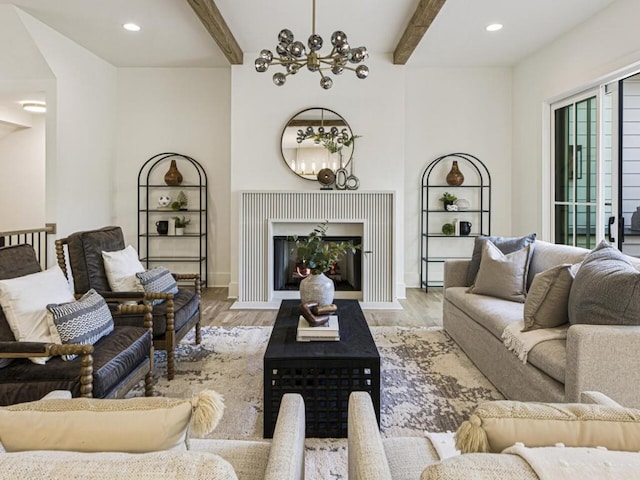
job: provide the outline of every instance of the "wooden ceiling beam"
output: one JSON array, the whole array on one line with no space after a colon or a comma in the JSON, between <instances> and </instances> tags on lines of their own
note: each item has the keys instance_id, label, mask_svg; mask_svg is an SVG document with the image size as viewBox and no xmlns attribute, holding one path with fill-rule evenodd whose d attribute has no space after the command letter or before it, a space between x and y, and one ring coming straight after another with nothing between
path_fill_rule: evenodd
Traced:
<instances>
[{"instance_id":1,"label":"wooden ceiling beam","mask_svg":"<svg viewBox=\"0 0 640 480\"><path fill-rule=\"evenodd\" d=\"M187 1L207 30L232 65L239 65L243 63L243 53L236 40L213 0L187 0Z\"/></svg>"},{"instance_id":2,"label":"wooden ceiling beam","mask_svg":"<svg viewBox=\"0 0 640 480\"><path fill-rule=\"evenodd\" d=\"M405 65L417 46L436 17L446 0L420 0L418 5L403 34L394 52L393 59L393 63L397 65Z\"/></svg>"}]
</instances>

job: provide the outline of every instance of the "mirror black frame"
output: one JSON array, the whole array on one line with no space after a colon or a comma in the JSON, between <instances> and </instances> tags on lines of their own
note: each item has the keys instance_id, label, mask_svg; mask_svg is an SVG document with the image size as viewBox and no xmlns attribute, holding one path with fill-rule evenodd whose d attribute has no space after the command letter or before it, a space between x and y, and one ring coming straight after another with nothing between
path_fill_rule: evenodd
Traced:
<instances>
[{"instance_id":1,"label":"mirror black frame","mask_svg":"<svg viewBox=\"0 0 640 480\"><path fill-rule=\"evenodd\" d=\"M304 132L307 127L314 127L316 131L320 127L329 129L335 126L340 133L344 128L349 138L353 138L353 132L347 121L335 111L322 107L311 107L300 111L293 115L283 128L280 147L282 159L290 170L299 177L307 180L318 181L317 174L323 168L330 168L335 174L338 169L347 167L351 161L355 147L355 142L351 141L349 146L344 146L336 153L332 153L327 149L327 160L319 161L317 166L314 161L309 165L299 159L300 148L296 146L296 157L287 156L286 152L294 149L285 147L285 142L289 145L292 138L296 138L296 143L300 145L305 142L311 142L318 146L320 142L311 138L304 138L300 141L300 131ZM317 117L310 115L315 109L319 112ZM306 171L299 169L301 164ZM325 119L326 113L330 117Z\"/></svg>"}]
</instances>

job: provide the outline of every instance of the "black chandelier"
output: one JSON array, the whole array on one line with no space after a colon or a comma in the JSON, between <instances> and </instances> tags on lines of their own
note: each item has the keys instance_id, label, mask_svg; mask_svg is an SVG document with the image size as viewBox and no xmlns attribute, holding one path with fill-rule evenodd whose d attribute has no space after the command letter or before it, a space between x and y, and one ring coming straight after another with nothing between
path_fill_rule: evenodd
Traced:
<instances>
[{"instance_id":1,"label":"black chandelier","mask_svg":"<svg viewBox=\"0 0 640 480\"><path fill-rule=\"evenodd\" d=\"M315 33L315 0L312 0L313 11L312 22L312 33L307 42L308 53L302 41L295 41L293 33L288 29L281 30L278 35L278 43L276 47L276 56L269 50L265 49L261 50L260 55L255 61L255 68L258 73L266 72L270 65L282 65L287 73L278 72L273 75L273 81L275 85L280 86L285 85L287 75L295 75L304 65L310 72L319 72L321 77L320 84L323 89L330 89L334 81L322 71L330 70L334 75L341 75L344 70L350 70L355 72L358 78L363 79L369 75L369 68L363 64L353 68L348 64L359 64L369 57L366 46L351 48L347 41L347 35L341 31L335 31L331 37L332 48L329 54L322 56L317 52L323 47L323 40L321 36Z\"/></svg>"}]
</instances>

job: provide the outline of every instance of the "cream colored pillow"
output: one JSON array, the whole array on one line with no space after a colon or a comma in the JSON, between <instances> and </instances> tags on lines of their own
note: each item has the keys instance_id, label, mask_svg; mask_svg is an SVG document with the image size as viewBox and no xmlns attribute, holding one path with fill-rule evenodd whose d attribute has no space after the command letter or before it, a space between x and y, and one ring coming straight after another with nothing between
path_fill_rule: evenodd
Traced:
<instances>
[{"instance_id":1,"label":"cream colored pillow","mask_svg":"<svg viewBox=\"0 0 640 480\"><path fill-rule=\"evenodd\" d=\"M0 281L0 303L16 341L56 343L51 333L47 317L48 312L46 306L53 303L62 303L71 302L75 300L69 284L61 270L57 265L44 271L20 277ZM44 364L49 357L34 357L30 359L35 363Z\"/></svg>"},{"instance_id":2,"label":"cream colored pillow","mask_svg":"<svg viewBox=\"0 0 640 480\"><path fill-rule=\"evenodd\" d=\"M106 276L112 291L117 292L143 292L144 290L136 274L146 270L139 260L138 253L130 244L125 249L117 251L109 252L103 251L102 254Z\"/></svg>"},{"instance_id":3,"label":"cream colored pillow","mask_svg":"<svg viewBox=\"0 0 640 480\"><path fill-rule=\"evenodd\" d=\"M534 278L526 297L524 309L524 331L542 328L551 328L560 326L568 322L568 306L569 296L574 277L572 264L561 264L539 273Z\"/></svg>"},{"instance_id":4,"label":"cream colored pillow","mask_svg":"<svg viewBox=\"0 0 640 480\"><path fill-rule=\"evenodd\" d=\"M524 303L526 292L526 282L529 265L530 251L530 245L509 254L504 254L490 241L485 241L483 245L482 256L479 269L474 283L469 289L470 293L492 296L515 302Z\"/></svg>"},{"instance_id":5,"label":"cream colored pillow","mask_svg":"<svg viewBox=\"0 0 640 480\"><path fill-rule=\"evenodd\" d=\"M498 453L518 442L530 447L551 446L561 442L568 447L604 447L611 450L628 451L640 451L640 410L620 407L586 404L550 404L529 402L503 401L492 401L479 405L469 419L462 424L456 433L456 447L464 453L483 452Z\"/></svg>"},{"instance_id":6,"label":"cream colored pillow","mask_svg":"<svg viewBox=\"0 0 640 480\"><path fill-rule=\"evenodd\" d=\"M149 397L114 400L80 398L43 400L0 408L0 442L8 452L39 450L56 450L86 452L117 452L140 453L167 450L186 450L189 426L193 416L193 426L197 434L206 434L213 430L222 416L224 406L222 397L214 391L205 391L192 399L173 399L161 397Z\"/></svg>"}]
</instances>

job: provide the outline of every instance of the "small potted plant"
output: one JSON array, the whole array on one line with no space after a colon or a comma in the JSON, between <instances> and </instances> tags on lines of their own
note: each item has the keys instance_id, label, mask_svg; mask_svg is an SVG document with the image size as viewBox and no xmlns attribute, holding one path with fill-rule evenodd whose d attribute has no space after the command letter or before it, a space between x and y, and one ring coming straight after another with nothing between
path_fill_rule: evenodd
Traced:
<instances>
[{"instance_id":1,"label":"small potted plant","mask_svg":"<svg viewBox=\"0 0 640 480\"><path fill-rule=\"evenodd\" d=\"M180 235L184 235L184 230L186 226L190 224L191 220L185 217L181 217L175 216L177 217L173 217L173 218L175 222L175 235L179 236Z\"/></svg>"},{"instance_id":2,"label":"small potted plant","mask_svg":"<svg viewBox=\"0 0 640 480\"><path fill-rule=\"evenodd\" d=\"M457 200L457 196L448 192L444 192L440 198L439 200L443 202L444 208L445 210L449 210L447 208L448 205L453 205L456 200Z\"/></svg>"},{"instance_id":3,"label":"small potted plant","mask_svg":"<svg viewBox=\"0 0 640 480\"><path fill-rule=\"evenodd\" d=\"M187 210L188 202L188 200L186 196L183 191L180 191L177 197L176 201L172 202L170 207L174 210Z\"/></svg>"},{"instance_id":4,"label":"small potted plant","mask_svg":"<svg viewBox=\"0 0 640 480\"><path fill-rule=\"evenodd\" d=\"M325 240L328 222L324 222L314 228L312 232L304 239L299 239L296 235L290 238L295 242L296 248L292 253L296 253L298 260L303 268L310 270L310 275L304 278L300 284L300 292L302 303L313 301L317 302L321 305L327 305L333 303L334 286L333 281L323 274L328 271L349 251L354 251L361 249L361 245L355 245L349 242L334 242Z\"/></svg>"}]
</instances>

